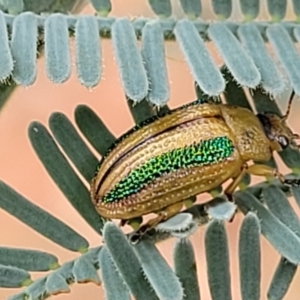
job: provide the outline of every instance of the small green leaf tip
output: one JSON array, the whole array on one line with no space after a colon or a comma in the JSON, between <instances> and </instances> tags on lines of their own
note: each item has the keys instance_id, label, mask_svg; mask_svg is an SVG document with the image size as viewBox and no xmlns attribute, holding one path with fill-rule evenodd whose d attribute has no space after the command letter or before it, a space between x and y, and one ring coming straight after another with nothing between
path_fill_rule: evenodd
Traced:
<instances>
[{"instance_id":1,"label":"small green leaf tip","mask_svg":"<svg viewBox=\"0 0 300 300\"><path fill-rule=\"evenodd\" d=\"M30 285L34 282L31 278L27 278L29 279L25 279L21 284L21 286L26 287Z\"/></svg>"},{"instance_id":2,"label":"small green leaf tip","mask_svg":"<svg viewBox=\"0 0 300 300\"><path fill-rule=\"evenodd\" d=\"M11 266L8 266L0 265L0 287L9 288L16 288L29 285L32 281L31 282L30 274L26 271L22 269Z\"/></svg>"},{"instance_id":3,"label":"small green leaf tip","mask_svg":"<svg viewBox=\"0 0 300 300\"><path fill-rule=\"evenodd\" d=\"M61 265L60 264L56 262L56 263L51 264L49 267L50 270L55 270L61 267Z\"/></svg>"},{"instance_id":4,"label":"small green leaf tip","mask_svg":"<svg viewBox=\"0 0 300 300\"><path fill-rule=\"evenodd\" d=\"M220 195L221 194L223 189L222 186L220 186L214 189L209 191L209 194L214 198Z\"/></svg>"},{"instance_id":5,"label":"small green leaf tip","mask_svg":"<svg viewBox=\"0 0 300 300\"><path fill-rule=\"evenodd\" d=\"M0 247L0 264L8 266L13 266L28 271L47 271L55 266L59 266L57 258L53 255L45 252L33 250L3 247Z\"/></svg>"},{"instance_id":6,"label":"small green leaf tip","mask_svg":"<svg viewBox=\"0 0 300 300\"><path fill-rule=\"evenodd\" d=\"M89 249L88 247L82 247L78 249L78 252L82 254L87 253Z\"/></svg>"}]
</instances>

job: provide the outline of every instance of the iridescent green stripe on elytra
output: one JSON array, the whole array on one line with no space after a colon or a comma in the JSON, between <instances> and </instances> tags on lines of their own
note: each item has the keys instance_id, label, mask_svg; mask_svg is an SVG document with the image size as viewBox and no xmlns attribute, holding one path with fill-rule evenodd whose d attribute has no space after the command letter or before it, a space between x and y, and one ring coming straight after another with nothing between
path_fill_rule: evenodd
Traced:
<instances>
[{"instance_id":1,"label":"iridescent green stripe on elytra","mask_svg":"<svg viewBox=\"0 0 300 300\"><path fill-rule=\"evenodd\" d=\"M113 189L103 197L103 202L107 203L112 202L119 201L133 194L137 193L147 185L164 174L170 173L183 168L187 168L197 166L207 165L219 162L231 156L234 150L234 146L231 140L227 137L218 137L213 139L202 141L201 143L182 148L174 149L168 152L152 158L140 167L133 170L127 176L117 183Z\"/></svg>"},{"instance_id":2,"label":"iridescent green stripe on elytra","mask_svg":"<svg viewBox=\"0 0 300 300\"><path fill-rule=\"evenodd\" d=\"M132 128L124 134L117 139L115 141L108 149L102 157L101 161L99 163L96 168L94 176L96 176L98 173L103 163L111 151L115 148L123 141L130 136L135 132L146 126L151 124L162 118L175 112L182 111L190 107L205 104L219 104L219 102L217 102L211 99L207 99L203 98L202 99L198 99L192 102L171 110L168 110L163 113L159 115L152 116L145 120L137 124Z\"/></svg>"}]
</instances>

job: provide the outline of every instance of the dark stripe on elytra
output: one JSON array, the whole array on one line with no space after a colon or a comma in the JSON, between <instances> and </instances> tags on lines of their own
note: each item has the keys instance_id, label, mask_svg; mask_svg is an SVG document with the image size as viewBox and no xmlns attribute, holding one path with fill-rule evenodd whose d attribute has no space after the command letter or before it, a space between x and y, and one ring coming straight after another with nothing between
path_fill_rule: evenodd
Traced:
<instances>
[{"instance_id":1,"label":"dark stripe on elytra","mask_svg":"<svg viewBox=\"0 0 300 300\"><path fill-rule=\"evenodd\" d=\"M194 121L199 120L204 118L202 117L198 117L193 119L171 126L160 132L159 132L144 140L134 146L135 150L137 148L146 142L150 139L154 138L159 135L170 131L176 128L187 124ZM128 151L123 153L108 169L101 179L97 188L96 193L98 193L100 189L102 184L108 176L110 172L117 163L128 154L131 150L130 148ZM104 161L101 161L98 166L95 176L97 176L97 174L103 162ZM221 116L215 115L217 116L213 116L209 117L210 118L221 118ZM209 118L208 117L204 117L207 119ZM128 133L127 138L129 135Z\"/></svg>"},{"instance_id":2,"label":"dark stripe on elytra","mask_svg":"<svg viewBox=\"0 0 300 300\"><path fill-rule=\"evenodd\" d=\"M94 177L95 176L96 176L101 166L111 151L116 148L119 144L135 132L146 126L151 124L160 119L175 112L182 110L184 110L192 106L200 105L205 103L209 103L209 101L205 100L197 99L197 100L187 104L175 109L167 111L166 113L158 116L153 116L147 119L136 125L124 134L122 135L117 139L115 141L108 149L102 158L97 166ZM159 134L160 134L169 130L173 129L175 127L171 127L171 128L165 130L165 131L158 133ZM152 138L157 135L155 135L148 138ZM141 142L140 144L148 140L146 139L146 140ZM124 154L120 159L125 155L128 153L124 153ZM186 121L189 122L194 120L189 120L191 121ZM217 116L213 116L211 117L215 117ZM177 126L181 125L179 124L180 125L175 125Z\"/></svg>"},{"instance_id":3,"label":"dark stripe on elytra","mask_svg":"<svg viewBox=\"0 0 300 300\"><path fill-rule=\"evenodd\" d=\"M140 167L133 170L124 178L116 184L114 188L104 196L101 202L106 203L117 202L139 192L149 184L163 175L171 173L181 169L185 169L191 167L209 165L222 161L231 156L235 149L232 141L227 136L202 141L201 143L182 148L174 149L158 156L152 158Z\"/></svg>"}]
</instances>

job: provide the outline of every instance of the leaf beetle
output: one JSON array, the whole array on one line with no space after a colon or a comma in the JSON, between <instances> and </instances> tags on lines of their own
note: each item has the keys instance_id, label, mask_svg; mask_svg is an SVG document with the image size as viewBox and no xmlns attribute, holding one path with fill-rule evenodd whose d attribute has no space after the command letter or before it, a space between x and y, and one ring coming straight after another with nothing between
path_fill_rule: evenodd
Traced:
<instances>
[{"instance_id":1,"label":"leaf beetle","mask_svg":"<svg viewBox=\"0 0 300 300\"><path fill-rule=\"evenodd\" d=\"M226 188L224 193L230 201L234 192L246 172L252 175L268 177L277 177L282 183L300 185L300 180L288 180L277 170L263 164L271 158L273 151L280 151L290 145L296 147L294 140L299 138L299 134L294 134L287 126L285 122L289 115L291 106L294 96L294 91L290 98L286 114L282 117L269 113L260 113L256 115L251 111L245 108L199 100L171 111L160 117L153 117L136 126L120 137L103 157L99 164L94 178L91 183L91 198L100 215L109 219L120 219L122 224L128 223L150 213L157 213L156 217L151 219L137 229L136 235L141 236L148 230L178 213L182 208L184 201L191 197L215 189L231 178L231 182Z\"/></svg>"}]
</instances>

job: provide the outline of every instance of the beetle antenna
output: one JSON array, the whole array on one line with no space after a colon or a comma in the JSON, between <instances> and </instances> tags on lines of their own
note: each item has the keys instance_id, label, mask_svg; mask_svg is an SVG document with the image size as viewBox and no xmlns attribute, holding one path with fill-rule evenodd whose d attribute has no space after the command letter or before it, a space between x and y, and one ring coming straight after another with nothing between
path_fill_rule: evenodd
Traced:
<instances>
[{"instance_id":1,"label":"beetle antenna","mask_svg":"<svg viewBox=\"0 0 300 300\"><path fill-rule=\"evenodd\" d=\"M292 101L293 101L295 95L295 91L293 90L290 96L290 98L288 104L287 110L285 115L281 118L283 121L287 120L288 117L290 113Z\"/></svg>"}]
</instances>

